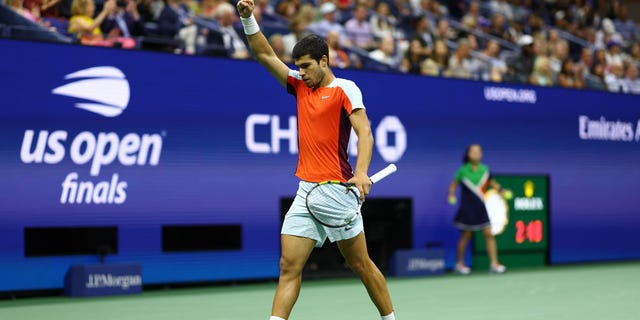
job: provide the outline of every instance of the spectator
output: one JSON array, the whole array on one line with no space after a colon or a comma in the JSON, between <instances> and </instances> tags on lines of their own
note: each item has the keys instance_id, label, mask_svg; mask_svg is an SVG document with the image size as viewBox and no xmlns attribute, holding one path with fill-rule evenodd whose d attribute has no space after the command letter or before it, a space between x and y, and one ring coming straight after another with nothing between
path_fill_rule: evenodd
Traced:
<instances>
[{"instance_id":1,"label":"spectator","mask_svg":"<svg viewBox=\"0 0 640 320\"><path fill-rule=\"evenodd\" d=\"M586 80L586 87L590 89L597 90L605 90L607 89L604 78L605 76L605 71L606 67L605 63L601 63L595 62L591 70L589 75Z\"/></svg>"},{"instance_id":2,"label":"spectator","mask_svg":"<svg viewBox=\"0 0 640 320\"><path fill-rule=\"evenodd\" d=\"M488 34L496 37L502 39L509 40L508 37L507 33L505 31L505 19L503 15L499 14L494 14L491 19L491 23L490 28L488 32Z\"/></svg>"},{"instance_id":3,"label":"spectator","mask_svg":"<svg viewBox=\"0 0 640 320\"><path fill-rule=\"evenodd\" d=\"M547 34L546 40L547 46L547 47L549 51L544 54L546 55L552 55L558 43L563 41L565 40L561 39L560 35L557 29L549 29L546 34Z\"/></svg>"},{"instance_id":4,"label":"spectator","mask_svg":"<svg viewBox=\"0 0 640 320\"><path fill-rule=\"evenodd\" d=\"M208 20L214 20L215 18L215 11L217 7L218 3L218 0L201 0L198 12L195 14L198 15L198 16Z\"/></svg>"},{"instance_id":5,"label":"spectator","mask_svg":"<svg viewBox=\"0 0 640 320\"><path fill-rule=\"evenodd\" d=\"M292 56L286 53L284 44L283 37L281 34L275 33L269 37L269 43L280 60L288 64L292 62Z\"/></svg>"},{"instance_id":6,"label":"spectator","mask_svg":"<svg viewBox=\"0 0 640 320\"><path fill-rule=\"evenodd\" d=\"M37 22L36 19L30 10L27 10L24 6L23 0L6 0L6 4L14 11L24 17L33 22Z\"/></svg>"},{"instance_id":7,"label":"spectator","mask_svg":"<svg viewBox=\"0 0 640 320\"><path fill-rule=\"evenodd\" d=\"M399 21L403 21L407 18L412 17L413 13L409 0L392 0L390 4L390 11L394 17L396 17Z\"/></svg>"},{"instance_id":8,"label":"spectator","mask_svg":"<svg viewBox=\"0 0 640 320\"><path fill-rule=\"evenodd\" d=\"M366 6L362 5L357 5L354 10L352 19L348 20L345 25L345 31L351 43L357 47L367 50L370 50L376 47L376 43L374 40L373 35L368 20L367 21L368 15Z\"/></svg>"},{"instance_id":9,"label":"spectator","mask_svg":"<svg viewBox=\"0 0 640 320\"><path fill-rule=\"evenodd\" d=\"M479 25L484 23L488 23L488 20L481 14L480 9L480 2L477 0L475 0L470 2L468 11L463 17L461 21L466 26L472 29L476 29Z\"/></svg>"},{"instance_id":10,"label":"spectator","mask_svg":"<svg viewBox=\"0 0 640 320\"><path fill-rule=\"evenodd\" d=\"M500 46L498 42L494 40L490 40L487 44L486 48L482 53L486 60L486 65L485 72L482 77L485 80L490 80L496 82L501 82L508 69L506 64L503 60L499 58L500 52Z\"/></svg>"},{"instance_id":11,"label":"spectator","mask_svg":"<svg viewBox=\"0 0 640 320\"><path fill-rule=\"evenodd\" d=\"M440 75L447 69L449 61L449 53L448 48L443 40L436 40L434 43L434 49L432 55L428 57L422 65L422 74L436 76Z\"/></svg>"},{"instance_id":12,"label":"spectator","mask_svg":"<svg viewBox=\"0 0 640 320\"><path fill-rule=\"evenodd\" d=\"M289 25L291 32L283 36L284 51L286 55L291 55L293 48L297 42L305 36L305 31L308 25L304 18L300 16L295 17L297 18L292 19Z\"/></svg>"},{"instance_id":13,"label":"spectator","mask_svg":"<svg viewBox=\"0 0 640 320\"><path fill-rule=\"evenodd\" d=\"M440 76L440 75L442 71L438 65L433 59L429 58L428 58L423 61L423 62L421 66L421 73L422 75L433 76Z\"/></svg>"},{"instance_id":14,"label":"spectator","mask_svg":"<svg viewBox=\"0 0 640 320\"><path fill-rule=\"evenodd\" d=\"M640 63L640 42L636 42L632 44L630 51L630 58L633 62L638 63Z\"/></svg>"},{"instance_id":15,"label":"spectator","mask_svg":"<svg viewBox=\"0 0 640 320\"><path fill-rule=\"evenodd\" d=\"M326 39L329 50L329 62L330 66L342 69L347 68L351 66L351 62L349 57L347 53L340 47L339 38L339 34L335 31L330 31L328 34Z\"/></svg>"},{"instance_id":16,"label":"spectator","mask_svg":"<svg viewBox=\"0 0 640 320\"><path fill-rule=\"evenodd\" d=\"M299 0L284 0L279 2L275 9L276 12L287 19L291 19L295 17L297 15L303 1Z\"/></svg>"},{"instance_id":17,"label":"spectator","mask_svg":"<svg viewBox=\"0 0 640 320\"><path fill-rule=\"evenodd\" d=\"M551 47L552 51L550 57L549 62L552 72L553 70L554 77L558 75L561 71L563 62L569 57L569 52L568 43L564 40L559 40L555 45Z\"/></svg>"},{"instance_id":18,"label":"spectator","mask_svg":"<svg viewBox=\"0 0 640 320\"><path fill-rule=\"evenodd\" d=\"M370 18L370 25L373 36L378 39L381 39L385 37L395 37L397 20L393 15L391 15L388 3L383 1L379 1L376 6L375 12Z\"/></svg>"},{"instance_id":19,"label":"spectator","mask_svg":"<svg viewBox=\"0 0 640 320\"><path fill-rule=\"evenodd\" d=\"M623 61L620 48L621 44L618 42L614 40L609 40L607 44L607 49L605 54L605 58L608 66L609 65L617 64L621 64L624 62Z\"/></svg>"},{"instance_id":20,"label":"spectator","mask_svg":"<svg viewBox=\"0 0 640 320\"><path fill-rule=\"evenodd\" d=\"M71 8L72 16L69 22L68 32L76 35L81 43L86 45L107 46L112 46L113 42L106 41L99 27L104 20L115 8L116 4L116 0L109 0L105 3L101 12L97 15L95 19L93 17L95 13L95 4L93 0L73 0Z\"/></svg>"},{"instance_id":21,"label":"spectator","mask_svg":"<svg viewBox=\"0 0 640 320\"><path fill-rule=\"evenodd\" d=\"M579 73L575 71L574 64L570 59L565 59L562 64L561 70L557 77L558 81L558 85L562 87L567 88L583 89L585 86L585 82L582 74L580 71Z\"/></svg>"},{"instance_id":22,"label":"spectator","mask_svg":"<svg viewBox=\"0 0 640 320\"><path fill-rule=\"evenodd\" d=\"M508 80L521 83L530 83L529 77L533 70L535 57L533 48L534 40L530 35L524 35L519 38L518 43L520 50L520 54L514 58L510 59L508 62L509 69L508 70ZM540 40L536 40L537 43Z\"/></svg>"},{"instance_id":23,"label":"spectator","mask_svg":"<svg viewBox=\"0 0 640 320\"><path fill-rule=\"evenodd\" d=\"M163 1L159 0L141 0L137 1L138 2L137 9L141 17L141 20L145 22L150 22L157 21L165 5ZM218 0L203 0L205 3L210 2L215 2Z\"/></svg>"},{"instance_id":24,"label":"spectator","mask_svg":"<svg viewBox=\"0 0 640 320\"><path fill-rule=\"evenodd\" d=\"M605 48L608 41L614 39L622 39L622 36L618 33L616 31L614 23L608 18L604 18L601 23L602 28L596 32L594 43L594 47L598 49Z\"/></svg>"},{"instance_id":25,"label":"spectator","mask_svg":"<svg viewBox=\"0 0 640 320\"><path fill-rule=\"evenodd\" d=\"M514 14L513 7L505 0L491 0L489 5L491 10L494 14L498 14L503 16L504 17L508 20L513 20L514 18Z\"/></svg>"},{"instance_id":26,"label":"spectator","mask_svg":"<svg viewBox=\"0 0 640 320\"><path fill-rule=\"evenodd\" d=\"M618 11L617 17L614 21L615 28L620 34L625 41L629 42L633 42L639 40L638 35L638 31L635 23L628 18L628 10L626 6L621 6Z\"/></svg>"},{"instance_id":27,"label":"spectator","mask_svg":"<svg viewBox=\"0 0 640 320\"><path fill-rule=\"evenodd\" d=\"M534 65L533 70L530 77L530 83L534 85L543 86L553 86L553 72L550 67L549 60L546 56L540 56L536 58Z\"/></svg>"},{"instance_id":28,"label":"spectator","mask_svg":"<svg viewBox=\"0 0 640 320\"><path fill-rule=\"evenodd\" d=\"M314 6L308 3L303 3L300 7L299 11L293 19L302 19L303 23L304 21L306 25L308 25L315 21L319 20L319 16L317 20L316 17L316 10Z\"/></svg>"},{"instance_id":29,"label":"spectator","mask_svg":"<svg viewBox=\"0 0 640 320\"><path fill-rule=\"evenodd\" d=\"M575 65L576 68L581 70L584 78L587 78L593 65L593 54L590 48L582 48L579 60Z\"/></svg>"},{"instance_id":30,"label":"spectator","mask_svg":"<svg viewBox=\"0 0 640 320\"><path fill-rule=\"evenodd\" d=\"M192 18L193 14L186 5L185 5L178 0L166 0L166 3L161 12L158 19L159 34L169 38L175 38L181 30L193 26Z\"/></svg>"},{"instance_id":31,"label":"spectator","mask_svg":"<svg viewBox=\"0 0 640 320\"><path fill-rule=\"evenodd\" d=\"M638 66L634 63L630 63L627 68L625 81L625 85L628 91L628 93L636 94L640 94L640 80L638 77Z\"/></svg>"},{"instance_id":32,"label":"spectator","mask_svg":"<svg viewBox=\"0 0 640 320\"><path fill-rule=\"evenodd\" d=\"M425 57L423 53L422 47L421 43L417 40L412 40L408 49L405 53L401 61L400 67L400 71L405 73L416 74L421 74L421 67Z\"/></svg>"},{"instance_id":33,"label":"spectator","mask_svg":"<svg viewBox=\"0 0 640 320\"><path fill-rule=\"evenodd\" d=\"M260 12L264 15L269 17L273 17L277 14L276 13L275 9L269 0L257 0L254 6L260 8Z\"/></svg>"},{"instance_id":34,"label":"spectator","mask_svg":"<svg viewBox=\"0 0 640 320\"><path fill-rule=\"evenodd\" d=\"M411 0L410 2L413 8L413 12L414 12L413 16L426 16L430 19L432 19L436 17L434 15L431 11L431 2L435 0Z\"/></svg>"},{"instance_id":35,"label":"spectator","mask_svg":"<svg viewBox=\"0 0 640 320\"><path fill-rule=\"evenodd\" d=\"M381 40L379 48L369 53L369 57L377 61L385 64L390 66L394 68L398 67L398 63L397 59L395 55L395 43L393 37L386 37Z\"/></svg>"},{"instance_id":36,"label":"spectator","mask_svg":"<svg viewBox=\"0 0 640 320\"><path fill-rule=\"evenodd\" d=\"M216 17L219 24L220 31L222 32L224 46L228 53L229 57L236 59L247 59L250 57L249 52L244 42L234 28L233 23L238 19L235 8L231 4L224 2L219 4L216 10Z\"/></svg>"},{"instance_id":37,"label":"spectator","mask_svg":"<svg viewBox=\"0 0 640 320\"><path fill-rule=\"evenodd\" d=\"M603 49L596 49L594 53L594 63L601 63L606 66L608 65L606 57L606 51Z\"/></svg>"},{"instance_id":38,"label":"spectator","mask_svg":"<svg viewBox=\"0 0 640 320\"><path fill-rule=\"evenodd\" d=\"M26 10L32 14L36 21L39 21L41 17L51 17L53 18L58 17L57 7L61 0L24 0L23 6ZM10 8L12 0L7 0L6 3Z\"/></svg>"},{"instance_id":39,"label":"spectator","mask_svg":"<svg viewBox=\"0 0 640 320\"><path fill-rule=\"evenodd\" d=\"M442 5L441 4L440 2L436 0L432 0L431 2L430 0L429 12L435 19L439 20L443 19L447 19L448 15L449 15L447 7Z\"/></svg>"},{"instance_id":40,"label":"spectator","mask_svg":"<svg viewBox=\"0 0 640 320\"><path fill-rule=\"evenodd\" d=\"M423 55L428 56L430 55L433 47L434 36L431 34L429 26L429 20L424 15L418 18L416 24L415 31L411 38L413 40L417 40L421 45L420 49Z\"/></svg>"},{"instance_id":41,"label":"spectator","mask_svg":"<svg viewBox=\"0 0 640 320\"><path fill-rule=\"evenodd\" d=\"M473 76L471 68L471 62L470 55L469 42L466 38L462 38L457 41L457 46L456 50L453 55L449 58L449 62L448 67L445 72L445 76L448 77L466 79L471 79Z\"/></svg>"},{"instance_id":42,"label":"spectator","mask_svg":"<svg viewBox=\"0 0 640 320\"><path fill-rule=\"evenodd\" d=\"M102 31L112 36L120 36L130 38L135 36L139 36L143 34L143 24L135 2L134 0L118 0L116 3L116 8L106 17L101 25Z\"/></svg>"},{"instance_id":43,"label":"spectator","mask_svg":"<svg viewBox=\"0 0 640 320\"><path fill-rule=\"evenodd\" d=\"M625 93L628 91L627 84L624 78L624 67L622 63L614 63L609 66L609 72L605 72L605 83L608 91L612 92L616 92Z\"/></svg>"},{"instance_id":44,"label":"spectator","mask_svg":"<svg viewBox=\"0 0 640 320\"><path fill-rule=\"evenodd\" d=\"M389 4L383 1L381 1L376 4L376 11L369 19L369 25L371 28L371 32L376 39L381 39L385 37L396 37L396 27L398 20L391 13L389 8Z\"/></svg>"},{"instance_id":45,"label":"spectator","mask_svg":"<svg viewBox=\"0 0 640 320\"><path fill-rule=\"evenodd\" d=\"M545 28L545 26L544 19L539 15L535 13L532 13L527 19L527 21L525 29L525 33L532 35L536 35L543 32Z\"/></svg>"},{"instance_id":46,"label":"spectator","mask_svg":"<svg viewBox=\"0 0 640 320\"><path fill-rule=\"evenodd\" d=\"M449 40L455 40L455 39L457 35L452 31L448 22L446 19L440 19L438 22L436 30L434 36L435 39L440 39L445 41L445 42Z\"/></svg>"},{"instance_id":47,"label":"spectator","mask_svg":"<svg viewBox=\"0 0 640 320\"><path fill-rule=\"evenodd\" d=\"M351 45L350 41L349 41L344 28L341 24L337 22L336 16L336 12L337 8L332 2L326 2L320 6L319 10L322 15L322 19L319 21L311 23L308 27L308 31L315 34L325 38L330 31L336 31L340 36L340 42L342 46L350 47Z\"/></svg>"}]
</instances>

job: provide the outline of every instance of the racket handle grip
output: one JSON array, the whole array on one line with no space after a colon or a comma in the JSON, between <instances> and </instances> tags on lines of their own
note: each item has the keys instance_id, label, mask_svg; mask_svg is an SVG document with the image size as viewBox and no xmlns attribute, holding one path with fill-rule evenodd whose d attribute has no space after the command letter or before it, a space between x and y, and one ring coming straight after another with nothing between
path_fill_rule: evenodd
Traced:
<instances>
[{"instance_id":1,"label":"racket handle grip","mask_svg":"<svg viewBox=\"0 0 640 320\"><path fill-rule=\"evenodd\" d=\"M386 167L373 175L370 178L371 183L374 184L388 176L393 173L397 171L397 167L395 164L391 164Z\"/></svg>"}]
</instances>

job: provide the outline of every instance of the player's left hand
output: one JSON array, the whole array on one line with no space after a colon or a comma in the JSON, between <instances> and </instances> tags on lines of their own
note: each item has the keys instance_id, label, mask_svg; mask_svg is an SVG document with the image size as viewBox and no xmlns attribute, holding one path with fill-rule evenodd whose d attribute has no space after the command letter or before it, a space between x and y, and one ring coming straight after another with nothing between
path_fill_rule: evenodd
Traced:
<instances>
[{"instance_id":1,"label":"player's left hand","mask_svg":"<svg viewBox=\"0 0 640 320\"><path fill-rule=\"evenodd\" d=\"M237 8L240 16L243 18L249 18L253 12L254 8L254 1L252 0L239 0L237 4Z\"/></svg>"},{"instance_id":2,"label":"player's left hand","mask_svg":"<svg viewBox=\"0 0 640 320\"><path fill-rule=\"evenodd\" d=\"M362 174L356 173L351 179L346 182L352 184L359 190L361 202L365 200L365 196L370 192L371 186L371 182L369 178L366 174Z\"/></svg>"}]
</instances>

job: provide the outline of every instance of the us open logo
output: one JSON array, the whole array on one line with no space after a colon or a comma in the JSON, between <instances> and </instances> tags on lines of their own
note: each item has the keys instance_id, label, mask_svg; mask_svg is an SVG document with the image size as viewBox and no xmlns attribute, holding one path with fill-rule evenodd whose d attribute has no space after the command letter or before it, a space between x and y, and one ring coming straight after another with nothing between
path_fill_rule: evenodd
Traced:
<instances>
[{"instance_id":1,"label":"us open logo","mask_svg":"<svg viewBox=\"0 0 640 320\"><path fill-rule=\"evenodd\" d=\"M62 180L59 204L123 204L127 198L128 183L114 170L106 174L101 174L103 168L113 165L128 167L157 166L160 160L164 138L167 134L164 130L159 133L137 132L121 133L113 131L71 131L61 128L29 128L24 131L20 153L20 160L26 165L60 165L69 166L62 161L68 160L76 166ZM63 78L76 81L52 89L52 94L82 99L74 105L79 109L111 118L118 116L128 107L130 96L130 86L125 74L117 68L109 66L97 66L68 74ZM88 175L79 169L88 167Z\"/></svg>"},{"instance_id":2,"label":"us open logo","mask_svg":"<svg viewBox=\"0 0 640 320\"><path fill-rule=\"evenodd\" d=\"M60 86L52 90L53 94L77 98L86 100L91 102L79 102L75 103L75 107L99 114L106 117L115 117L119 115L127 108L130 98L130 87L125 75L122 71L114 67L108 66L98 66L74 72L66 75L64 80L79 79L79 80Z\"/></svg>"}]
</instances>

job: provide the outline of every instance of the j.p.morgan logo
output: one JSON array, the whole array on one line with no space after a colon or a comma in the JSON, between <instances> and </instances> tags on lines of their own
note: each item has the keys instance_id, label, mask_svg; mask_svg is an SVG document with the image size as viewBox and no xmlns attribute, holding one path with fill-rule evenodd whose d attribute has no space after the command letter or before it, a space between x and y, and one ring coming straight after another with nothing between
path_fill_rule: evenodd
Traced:
<instances>
[{"instance_id":1,"label":"j.p.morgan logo","mask_svg":"<svg viewBox=\"0 0 640 320\"><path fill-rule=\"evenodd\" d=\"M129 290L130 287L141 286L142 284L142 280L141 276L136 274L132 275L128 275L114 276L111 274L89 274L85 287L89 289L110 288L119 288L123 290Z\"/></svg>"},{"instance_id":2,"label":"j.p.morgan logo","mask_svg":"<svg viewBox=\"0 0 640 320\"><path fill-rule=\"evenodd\" d=\"M76 80L76 81L60 86L52 90L53 94L72 97L85 100L80 102L75 103L75 107L99 114L106 117L115 117L121 114L128 106L130 97L130 87L125 75L122 71L114 67L108 66L99 66L74 72L66 75L64 80Z\"/></svg>"}]
</instances>

